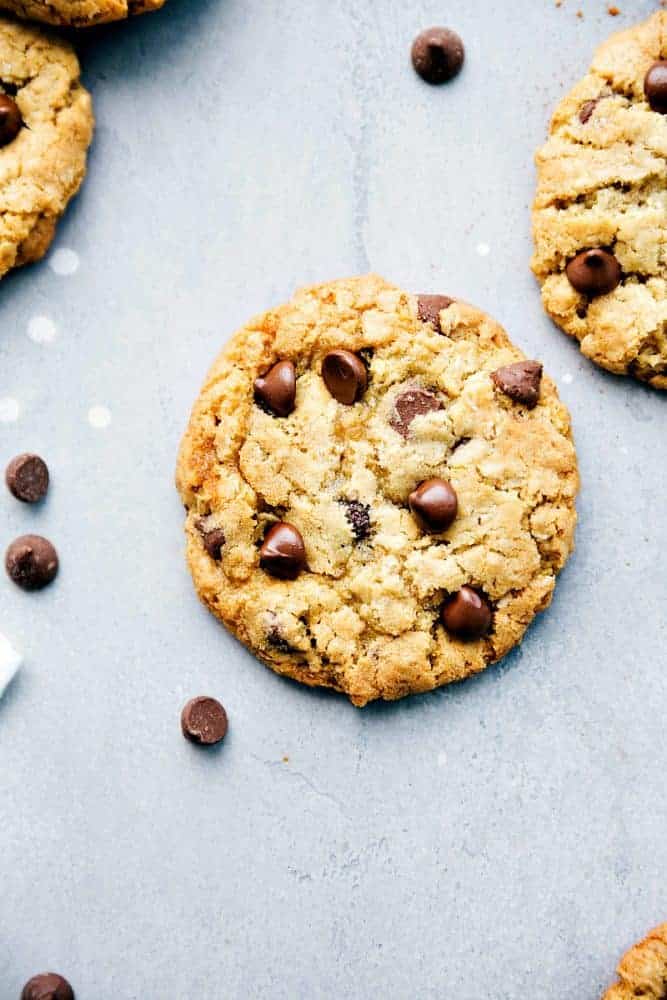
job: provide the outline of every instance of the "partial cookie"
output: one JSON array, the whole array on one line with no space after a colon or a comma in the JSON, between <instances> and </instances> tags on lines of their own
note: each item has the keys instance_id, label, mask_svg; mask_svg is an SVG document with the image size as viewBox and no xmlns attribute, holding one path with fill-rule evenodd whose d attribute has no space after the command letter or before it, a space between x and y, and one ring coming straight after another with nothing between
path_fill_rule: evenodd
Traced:
<instances>
[{"instance_id":1,"label":"partial cookie","mask_svg":"<svg viewBox=\"0 0 667 1000\"><path fill-rule=\"evenodd\" d=\"M54 236L57 222L85 177L87 150L92 138L94 123L90 96L80 83L78 61L69 45L42 32L0 17L0 278L11 268L40 259L46 252Z\"/></svg>"},{"instance_id":2,"label":"partial cookie","mask_svg":"<svg viewBox=\"0 0 667 1000\"><path fill-rule=\"evenodd\" d=\"M535 614L550 603L556 575L572 551L578 474L568 414L538 362L527 362L497 323L472 306L443 297L409 295L374 275L303 289L286 305L263 314L236 333L213 366L195 407L180 452L176 481L186 508L187 557L200 598L245 645L274 670L303 682L344 691L359 707L376 698L394 699L460 679L484 669L519 642Z\"/></svg>"},{"instance_id":3,"label":"partial cookie","mask_svg":"<svg viewBox=\"0 0 667 1000\"><path fill-rule=\"evenodd\" d=\"M532 267L542 286L543 303L548 313L567 333L577 338L585 355L612 372L632 375L660 389L667 389L667 11L655 13L647 22L611 37L597 52L590 71L559 105L552 120L548 143L537 153L538 185L533 214L535 249Z\"/></svg>"},{"instance_id":4,"label":"partial cookie","mask_svg":"<svg viewBox=\"0 0 667 1000\"><path fill-rule=\"evenodd\" d=\"M645 939L631 948L622 958L617 969L620 980L605 993L603 1000L635 1000L640 997L650 1000L665 1000L667 996L667 924L662 924L654 929Z\"/></svg>"},{"instance_id":5,"label":"partial cookie","mask_svg":"<svg viewBox=\"0 0 667 1000\"><path fill-rule=\"evenodd\" d=\"M0 0L0 7L15 14L20 17L56 25L83 27L125 19L129 16L141 14L161 8L167 0Z\"/></svg>"}]
</instances>

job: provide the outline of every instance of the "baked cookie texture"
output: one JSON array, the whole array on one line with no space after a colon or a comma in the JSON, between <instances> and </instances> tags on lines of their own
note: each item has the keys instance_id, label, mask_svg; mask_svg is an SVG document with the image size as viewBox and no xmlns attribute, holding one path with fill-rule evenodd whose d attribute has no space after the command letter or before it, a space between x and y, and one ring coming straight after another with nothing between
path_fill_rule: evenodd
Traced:
<instances>
[{"instance_id":1,"label":"baked cookie texture","mask_svg":"<svg viewBox=\"0 0 667 1000\"><path fill-rule=\"evenodd\" d=\"M0 0L0 8L11 12L20 17L56 25L83 27L115 21L161 8L166 0Z\"/></svg>"},{"instance_id":2,"label":"baked cookie texture","mask_svg":"<svg viewBox=\"0 0 667 1000\"><path fill-rule=\"evenodd\" d=\"M65 41L47 36L41 31L0 17L0 92L12 96L20 112L23 124L15 138L0 148L0 277L12 268L40 259L46 252L54 236L57 222L72 197L79 189L86 172L86 153L92 138L94 121L90 96L81 84L79 64L73 50Z\"/></svg>"},{"instance_id":3,"label":"baked cookie texture","mask_svg":"<svg viewBox=\"0 0 667 1000\"><path fill-rule=\"evenodd\" d=\"M645 93L645 77L654 62L667 59L667 11L659 11L643 24L615 35L597 50L590 71L558 105L551 123L549 140L536 156L538 183L533 215L535 252L531 265L541 285L544 307L556 323L579 340L582 352L606 370L634 376L659 389L667 389L667 115L651 108ZM566 267L581 250L600 247L613 254L621 268L620 281L612 291L592 297L576 289L567 277Z\"/></svg>"},{"instance_id":4,"label":"baked cookie texture","mask_svg":"<svg viewBox=\"0 0 667 1000\"><path fill-rule=\"evenodd\" d=\"M550 378L543 378L538 401L532 410L499 390L490 373L523 358L499 324L469 304L452 301L429 322L420 320L418 298L372 275L303 289L286 305L259 316L234 335L213 366L194 409L180 450L176 482L186 508L187 558L200 598L246 646L275 671L303 682L346 692L355 705L426 691L481 671L517 644L536 613L549 605L557 574L573 548L578 471L568 415ZM493 626L486 636L469 642L448 634L440 618L443 601L466 584L484 594L493 609ZM459 511L451 527L437 535L423 532L407 504L418 483L444 475L456 490ZM260 547L268 529L281 520L296 526L304 541L307 567L293 580L276 579L260 567ZM324 356L340 349L357 353L368 369L368 385L360 400L348 406L336 401L321 376ZM253 401L254 380L285 359L294 363L297 378L294 410L278 418ZM437 400L427 412L413 400Z\"/></svg>"},{"instance_id":5,"label":"baked cookie texture","mask_svg":"<svg viewBox=\"0 0 667 1000\"><path fill-rule=\"evenodd\" d=\"M603 1000L635 1000L640 997L646 1000L664 1000L667 996L667 923L657 927L642 941L631 948L622 958L617 970L620 980L605 993Z\"/></svg>"}]
</instances>

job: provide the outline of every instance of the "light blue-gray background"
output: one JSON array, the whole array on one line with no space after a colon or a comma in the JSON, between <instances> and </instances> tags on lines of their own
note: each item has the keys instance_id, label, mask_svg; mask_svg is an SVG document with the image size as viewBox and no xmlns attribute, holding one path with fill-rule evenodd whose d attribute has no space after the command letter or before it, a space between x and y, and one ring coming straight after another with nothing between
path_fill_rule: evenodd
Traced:
<instances>
[{"instance_id":1,"label":"light blue-gray background","mask_svg":"<svg viewBox=\"0 0 667 1000\"><path fill-rule=\"evenodd\" d=\"M42 509L26 509L0 489L1 549L17 534L36 529L52 538L62 554L61 576L47 593L27 596L0 577L0 627L26 655L24 668L0 705L0 999L15 1000L26 977L47 967L62 971L75 984L78 1000L202 1000L206 998L449 1000L597 1000L622 950L667 915L665 571L665 397L595 369L546 319L528 267L534 148L544 139L550 108L586 69L595 43L655 9L652 0L621 0L622 16L610 18L604 0L526 0L404 3L397 0L170 0L162 12L88 37L81 52L99 123L87 183L59 229L56 246L76 249L82 264L74 277L59 277L44 263L4 280L0 292L0 394L20 401L20 419L0 426L0 465L17 452L35 448L51 465L54 489ZM229 334L251 314L288 298L296 285L370 270L412 289L461 295L494 314L529 355L543 359L572 411L583 481L577 551L562 576L551 608L530 630L521 649L479 678L437 693L359 711L337 696L311 692L273 675L238 646L198 604L183 562L182 512L171 482L178 440L207 367ZM467 67L452 86L431 90L413 75L407 54L414 34L434 22L457 28L467 44ZM179 712L186 698L204 691L221 697L230 715L230 735L218 754L193 749L179 734ZM38 345L25 334L34 315L48 315L59 331L53 344ZM97 431L86 420L91 405L108 406L113 423Z\"/></svg>"}]
</instances>

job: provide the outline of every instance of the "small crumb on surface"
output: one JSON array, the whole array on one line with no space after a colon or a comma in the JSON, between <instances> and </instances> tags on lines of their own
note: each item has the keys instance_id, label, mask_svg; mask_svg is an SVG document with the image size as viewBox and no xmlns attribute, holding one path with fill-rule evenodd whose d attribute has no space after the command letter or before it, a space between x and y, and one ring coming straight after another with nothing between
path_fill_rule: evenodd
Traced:
<instances>
[{"instance_id":1,"label":"small crumb on surface","mask_svg":"<svg viewBox=\"0 0 667 1000\"><path fill-rule=\"evenodd\" d=\"M288 763L289 761L289 757L286 755L282 757L282 762L284 763Z\"/></svg>"},{"instance_id":2,"label":"small crumb on surface","mask_svg":"<svg viewBox=\"0 0 667 1000\"><path fill-rule=\"evenodd\" d=\"M8 686L17 672L22 662L22 657L13 646L7 637L0 633L0 698L2 698Z\"/></svg>"},{"instance_id":3,"label":"small crumb on surface","mask_svg":"<svg viewBox=\"0 0 667 1000\"><path fill-rule=\"evenodd\" d=\"M577 18L582 19L584 18L584 14L582 10L581 9L576 12L576 14Z\"/></svg>"},{"instance_id":4,"label":"small crumb on surface","mask_svg":"<svg viewBox=\"0 0 667 1000\"><path fill-rule=\"evenodd\" d=\"M5 423L13 422L17 420L20 412L20 407L18 402L16 399L9 397L2 397L0 400L0 422Z\"/></svg>"},{"instance_id":5,"label":"small crumb on surface","mask_svg":"<svg viewBox=\"0 0 667 1000\"><path fill-rule=\"evenodd\" d=\"M60 276L71 276L79 269L79 258L77 253L69 248L63 247L57 249L52 252L48 259L49 266L54 273Z\"/></svg>"},{"instance_id":6,"label":"small crumb on surface","mask_svg":"<svg viewBox=\"0 0 667 1000\"><path fill-rule=\"evenodd\" d=\"M617 16L621 13L620 9L616 6L611 4L608 8L608 13L612 16Z\"/></svg>"},{"instance_id":7,"label":"small crumb on surface","mask_svg":"<svg viewBox=\"0 0 667 1000\"><path fill-rule=\"evenodd\" d=\"M55 324L49 317L42 315L38 315L31 318L28 324L27 332L30 339L34 342L40 344L45 344L53 342L57 334L57 330Z\"/></svg>"},{"instance_id":8,"label":"small crumb on surface","mask_svg":"<svg viewBox=\"0 0 667 1000\"><path fill-rule=\"evenodd\" d=\"M106 407L101 405L95 405L90 408L88 412L88 421L91 426L96 429L106 429L110 424L112 419L110 410Z\"/></svg>"}]
</instances>

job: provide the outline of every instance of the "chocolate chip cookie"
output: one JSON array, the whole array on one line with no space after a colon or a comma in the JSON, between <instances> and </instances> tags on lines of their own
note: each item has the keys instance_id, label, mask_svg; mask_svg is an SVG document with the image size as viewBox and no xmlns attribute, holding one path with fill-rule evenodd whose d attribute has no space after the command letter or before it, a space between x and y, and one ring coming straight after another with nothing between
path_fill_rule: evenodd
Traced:
<instances>
[{"instance_id":1,"label":"chocolate chip cookie","mask_svg":"<svg viewBox=\"0 0 667 1000\"><path fill-rule=\"evenodd\" d=\"M425 691L480 671L518 644L535 614L549 605L557 574L573 548L578 473L568 414L538 361L527 361L496 322L472 306L445 296L408 294L373 275L304 289L289 303L255 318L235 334L213 366L195 407L179 453L177 484L186 508L187 557L200 598L245 645L274 670L305 683L344 691L356 705Z\"/></svg>"},{"instance_id":2,"label":"chocolate chip cookie","mask_svg":"<svg viewBox=\"0 0 667 1000\"><path fill-rule=\"evenodd\" d=\"M537 153L538 185L533 215L535 250L532 267L541 284L544 307L557 324L579 340L582 352L609 371L635 376L659 389L667 389L667 11L658 12L644 23L612 37L596 52L590 71L559 104L553 117L548 143Z\"/></svg>"},{"instance_id":3,"label":"chocolate chip cookie","mask_svg":"<svg viewBox=\"0 0 667 1000\"><path fill-rule=\"evenodd\" d=\"M0 17L0 278L11 268L37 260L45 254L54 236L57 222L85 177L87 149L91 141L94 123L90 96L80 83L78 61L72 49L65 41L48 36L41 31Z\"/></svg>"},{"instance_id":4,"label":"chocolate chip cookie","mask_svg":"<svg viewBox=\"0 0 667 1000\"><path fill-rule=\"evenodd\" d=\"M631 948L622 958L617 969L620 980L605 993L603 1000L634 1000L642 997L648 1000L665 1000L667 996L667 924L662 924L654 929L645 939Z\"/></svg>"},{"instance_id":5,"label":"chocolate chip cookie","mask_svg":"<svg viewBox=\"0 0 667 1000\"><path fill-rule=\"evenodd\" d=\"M83 27L119 20L135 15L158 9L163 6L166 0L0 0L0 8L9 11L22 18L40 21L56 25Z\"/></svg>"}]
</instances>

